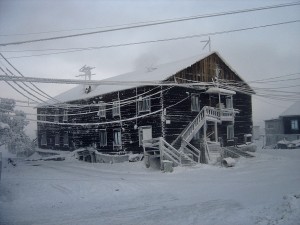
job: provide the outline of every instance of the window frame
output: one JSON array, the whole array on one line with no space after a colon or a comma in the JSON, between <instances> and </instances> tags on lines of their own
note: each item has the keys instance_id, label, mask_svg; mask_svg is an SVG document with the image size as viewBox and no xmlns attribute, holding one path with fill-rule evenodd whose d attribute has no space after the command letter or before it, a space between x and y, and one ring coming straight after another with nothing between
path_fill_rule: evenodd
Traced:
<instances>
[{"instance_id":1,"label":"window frame","mask_svg":"<svg viewBox=\"0 0 300 225\"><path fill-rule=\"evenodd\" d=\"M121 128L115 128L117 129L113 129L113 146L116 147L121 147L122 145L122 135ZM115 137L115 133L119 133L119 136L117 137L118 143L116 141Z\"/></svg>"},{"instance_id":2,"label":"window frame","mask_svg":"<svg viewBox=\"0 0 300 225\"><path fill-rule=\"evenodd\" d=\"M233 125L228 125L227 128L227 140L233 140L234 138L234 125L232 124Z\"/></svg>"},{"instance_id":3,"label":"window frame","mask_svg":"<svg viewBox=\"0 0 300 225\"><path fill-rule=\"evenodd\" d=\"M296 130L295 131L298 130L299 130L299 126L298 121L297 119L292 119L290 124L291 126L291 130L294 130L292 131Z\"/></svg>"},{"instance_id":4,"label":"window frame","mask_svg":"<svg viewBox=\"0 0 300 225\"><path fill-rule=\"evenodd\" d=\"M68 148L69 144L69 134L66 130L63 135L63 146L66 147L67 146ZM67 142L66 140L67 138Z\"/></svg>"},{"instance_id":5,"label":"window frame","mask_svg":"<svg viewBox=\"0 0 300 225\"><path fill-rule=\"evenodd\" d=\"M47 146L47 137L46 133L42 133L41 136L41 146Z\"/></svg>"},{"instance_id":6,"label":"window frame","mask_svg":"<svg viewBox=\"0 0 300 225\"><path fill-rule=\"evenodd\" d=\"M63 115L63 122L68 122L68 110L64 110Z\"/></svg>"},{"instance_id":7,"label":"window frame","mask_svg":"<svg viewBox=\"0 0 300 225\"><path fill-rule=\"evenodd\" d=\"M151 99L148 95L147 97L140 97L138 101L138 113L146 112L150 112L151 110Z\"/></svg>"},{"instance_id":8,"label":"window frame","mask_svg":"<svg viewBox=\"0 0 300 225\"><path fill-rule=\"evenodd\" d=\"M55 110L54 122L57 123L59 123L59 110Z\"/></svg>"},{"instance_id":9,"label":"window frame","mask_svg":"<svg viewBox=\"0 0 300 225\"><path fill-rule=\"evenodd\" d=\"M60 146L60 135L57 133L56 135L55 133L55 137L54 142L55 146Z\"/></svg>"},{"instance_id":10,"label":"window frame","mask_svg":"<svg viewBox=\"0 0 300 225\"><path fill-rule=\"evenodd\" d=\"M191 111L194 112L200 112L201 110L201 108L200 101L201 103L200 99L200 95L195 93L192 93L191 96ZM195 100L199 99L198 100L198 101ZM195 103L198 102L198 104Z\"/></svg>"},{"instance_id":11,"label":"window frame","mask_svg":"<svg viewBox=\"0 0 300 225\"><path fill-rule=\"evenodd\" d=\"M118 116L120 116L121 112L120 111L120 100L116 100L118 101L114 101L112 107L112 113L113 117Z\"/></svg>"},{"instance_id":12,"label":"window frame","mask_svg":"<svg viewBox=\"0 0 300 225\"><path fill-rule=\"evenodd\" d=\"M107 146L107 130L105 129L100 129L99 132L99 145L100 147L104 147ZM104 139L103 140L106 142L103 144L101 143L102 137L101 139L101 135L102 131L104 134Z\"/></svg>"},{"instance_id":13,"label":"window frame","mask_svg":"<svg viewBox=\"0 0 300 225\"><path fill-rule=\"evenodd\" d=\"M99 109L97 114L99 117L100 118L106 118L106 104L104 102L100 102L99 105Z\"/></svg>"}]
</instances>

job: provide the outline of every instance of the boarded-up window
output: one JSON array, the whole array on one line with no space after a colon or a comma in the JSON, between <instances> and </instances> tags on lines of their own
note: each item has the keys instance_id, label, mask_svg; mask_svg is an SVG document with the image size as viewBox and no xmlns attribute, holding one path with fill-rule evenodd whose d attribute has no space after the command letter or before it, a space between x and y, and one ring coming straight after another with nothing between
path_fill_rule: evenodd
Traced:
<instances>
[{"instance_id":1,"label":"boarded-up window","mask_svg":"<svg viewBox=\"0 0 300 225\"><path fill-rule=\"evenodd\" d=\"M99 133L99 140L100 138L99 142L100 146L107 146L107 131L105 130L100 130Z\"/></svg>"},{"instance_id":2,"label":"boarded-up window","mask_svg":"<svg viewBox=\"0 0 300 225\"><path fill-rule=\"evenodd\" d=\"M113 116L116 116L120 115L120 101L114 101L113 104L112 112Z\"/></svg>"},{"instance_id":3,"label":"boarded-up window","mask_svg":"<svg viewBox=\"0 0 300 225\"><path fill-rule=\"evenodd\" d=\"M143 112L150 111L150 103L151 105L150 97L145 97L143 98L141 97L138 102L138 112Z\"/></svg>"},{"instance_id":4,"label":"boarded-up window","mask_svg":"<svg viewBox=\"0 0 300 225\"><path fill-rule=\"evenodd\" d=\"M234 125L228 125L227 128L227 139L232 140L230 139L234 139Z\"/></svg>"},{"instance_id":5,"label":"boarded-up window","mask_svg":"<svg viewBox=\"0 0 300 225\"><path fill-rule=\"evenodd\" d=\"M122 145L121 134L121 129L114 129L113 132L113 145L116 146L120 146Z\"/></svg>"},{"instance_id":6,"label":"boarded-up window","mask_svg":"<svg viewBox=\"0 0 300 225\"><path fill-rule=\"evenodd\" d=\"M69 137L68 132L65 132L63 138L64 147L65 146L69 146Z\"/></svg>"},{"instance_id":7,"label":"boarded-up window","mask_svg":"<svg viewBox=\"0 0 300 225\"><path fill-rule=\"evenodd\" d=\"M47 145L47 138L46 133L43 133L41 136L41 145L43 146Z\"/></svg>"},{"instance_id":8,"label":"boarded-up window","mask_svg":"<svg viewBox=\"0 0 300 225\"><path fill-rule=\"evenodd\" d=\"M200 104L199 95L195 94L192 94L191 97L191 110L194 111L200 111Z\"/></svg>"},{"instance_id":9,"label":"boarded-up window","mask_svg":"<svg viewBox=\"0 0 300 225\"><path fill-rule=\"evenodd\" d=\"M104 102L100 102L99 105L99 110L97 114L99 117L100 118L105 118L106 116L106 106Z\"/></svg>"},{"instance_id":10,"label":"boarded-up window","mask_svg":"<svg viewBox=\"0 0 300 225\"><path fill-rule=\"evenodd\" d=\"M55 146L59 146L60 144L60 138L59 134L56 134L55 137Z\"/></svg>"},{"instance_id":11,"label":"boarded-up window","mask_svg":"<svg viewBox=\"0 0 300 225\"><path fill-rule=\"evenodd\" d=\"M294 130L299 130L298 121L299 120L291 120L291 129Z\"/></svg>"}]
</instances>

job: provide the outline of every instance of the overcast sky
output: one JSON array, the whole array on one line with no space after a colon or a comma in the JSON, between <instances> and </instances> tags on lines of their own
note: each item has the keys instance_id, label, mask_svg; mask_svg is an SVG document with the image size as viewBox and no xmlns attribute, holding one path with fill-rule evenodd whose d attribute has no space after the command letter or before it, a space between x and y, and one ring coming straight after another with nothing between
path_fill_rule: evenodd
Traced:
<instances>
[{"instance_id":1,"label":"overcast sky","mask_svg":"<svg viewBox=\"0 0 300 225\"><path fill-rule=\"evenodd\" d=\"M53 55L17 58L16 57L45 53L50 52L7 52L14 50L58 49L91 47L159 39L243 28L300 19L300 5L296 6L202 19L142 28L98 34L73 38L2 47L0 51L26 76L61 78L74 79L83 65L94 66L96 75L93 79L98 80L152 65L158 64L200 54L209 51L203 48L206 37L114 48L85 51ZM98 30L94 29L64 32L60 30L93 28L139 22L192 16L285 3L291 1L263 1L259 0L245 1L232 0L208 1L181 1L177 0L143 1L116 1L72 0L68 1L56 0L0 0L0 43L43 38ZM240 32L211 36L212 50L219 52L244 80L249 81L300 72L300 23L294 23L285 25ZM254 123L261 125L263 120L276 117L292 104L291 100L280 101L253 96L253 103ZM73 86L65 85L40 84L39 86L46 92L54 96ZM2 81L0 82L1 97L12 97L18 99L25 99ZM280 82L269 84L261 84L260 87L266 87L300 85L299 79L288 82ZM23 35L11 35L44 32L49 31L61 31L54 33ZM279 90L283 91L298 91L299 87ZM291 78L300 78L297 76Z\"/></svg>"}]
</instances>

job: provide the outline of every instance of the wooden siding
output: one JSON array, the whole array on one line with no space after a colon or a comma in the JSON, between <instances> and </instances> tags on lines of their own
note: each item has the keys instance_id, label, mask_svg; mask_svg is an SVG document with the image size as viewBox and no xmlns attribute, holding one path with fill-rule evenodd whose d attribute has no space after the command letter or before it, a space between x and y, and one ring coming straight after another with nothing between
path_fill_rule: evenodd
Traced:
<instances>
[{"instance_id":1,"label":"wooden siding","mask_svg":"<svg viewBox=\"0 0 300 225\"><path fill-rule=\"evenodd\" d=\"M204 88L170 87L163 87L143 86L110 93L84 100L70 102L70 104L89 105L89 107L74 109L68 109L68 113L77 115L68 115L68 123L103 123L110 122L107 124L80 126L74 126L51 124L44 124L38 123L38 141L39 147L66 150L76 149L82 147L93 146L102 152L122 154L130 151L135 153L139 153L143 150L139 143L139 127L144 126L152 126L152 138L164 136L167 142L171 143L195 117L199 113L191 111L191 94L198 94L201 102L199 107L208 106L216 107L219 100L217 94L206 94ZM175 81L179 83L200 82L211 82L216 73L216 64L220 70L220 79L242 81L215 53L206 58L179 72L170 77L167 81ZM235 130L235 136L241 144L244 140L244 134L251 134L252 124L252 107L251 96L237 92L233 97L233 106L241 112L236 115L234 126ZM78 115L80 113L97 112L100 107L94 105L100 102L109 103L119 100L121 101L121 106L120 115L113 117L111 104L106 106L106 118L99 118L98 113L82 114ZM146 95L151 95L151 112L138 112L137 103L139 96L143 94ZM224 122L218 125L218 135L226 141L227 137L227 127L231 122ZM113 146L113 129L120 129L122 138L122 146ZM107 146L100 146L99 139L99 130L107 130ZM38 114L48 114L55 115L57 108L37 108ZM161 111L151 115L136 119L130 119L144 115L162 109L162 106L165 110L163 117ZM63 141L63 135L66 131L69 135L69 146L64 146ZM41 140L42 134L46 134L47 138L47 145L41 146ZM55 135L60 134L60 142L59 146L55 146ZM45 120L54 122L54 116L48 116ZM134 101L122 106L122 104L127 99L131 99ZM208 130L213 132L213 127L209 123ZM110 123L114 121L124 120L129 119L131 120L120 122ZM60 123L63 123L62 115L58 118ZM220 100L225 104L225 98L223 95ZM63 109L59 109L59 115L63 113ZM161 99L161 88L163 94Z\"/></svg>"}]
</instances>

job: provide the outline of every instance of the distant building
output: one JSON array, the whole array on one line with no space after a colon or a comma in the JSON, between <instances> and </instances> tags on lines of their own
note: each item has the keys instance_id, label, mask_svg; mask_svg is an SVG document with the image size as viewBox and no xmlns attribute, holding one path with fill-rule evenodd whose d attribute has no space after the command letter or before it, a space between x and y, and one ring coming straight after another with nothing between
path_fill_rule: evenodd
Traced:
<instances>
[{"instance_id":1,"label":"distant building","mask_svg":"<svg viewBox=\"0 0 300 225\"><path fill-rule=\"evenodd\" d=\"M285 139L289 141L300 139L300 131L299 127L300 123L300 101L298 101L291 106L279 116L279 118L267 120L265 120L266 143L266 146L273 145L277 143L279 141Z\"/></svg>"}]
</instances>

